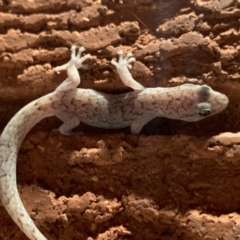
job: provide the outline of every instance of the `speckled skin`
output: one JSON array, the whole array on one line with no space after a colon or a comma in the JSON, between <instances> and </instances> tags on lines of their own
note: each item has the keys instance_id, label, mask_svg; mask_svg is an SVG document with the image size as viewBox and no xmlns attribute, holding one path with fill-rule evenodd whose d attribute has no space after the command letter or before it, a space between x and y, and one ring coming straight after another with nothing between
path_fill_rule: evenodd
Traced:
<instances>
[{"instance_id":1,"label":"speckled skin","mask_svg":"<svg viewBox=\"0 0 240 240\"><path fill-rule=\"evenodd\" d=\"M2 203L12 218L25 234L32 240L46 240L27 213L22 203L18 193L16 181L16 165L17 155L22 141L31 128L44 118L52 116L56 116L64 122L59 130L62 134L67 135L73 134L71 130L78 125L80 121L93 126L104 128L120 128L130 126L132 134L138 134L146 123L157 116L194 122L218 113L225 109L228 104L228 98L224 95L211 89L210 87L190 84L185 84L180 86L169 88L145 88L131 77L129 70L132 66L129 64L135 60L130 53L124 59L122 51L119 52L119 59L118 63L112 60L112 64L116 66L118 73L124 84L134 89L134 91L128 93L117 95L111 95L102 93L89 89L78 89L76 88L80 81L80 77L77 69L86 67L83 63L91 55L80 56L84 49L81 47L76 55L76 47L72 46L72 51L71 60L66 64L55 69L56 71L67 70L68 77L54 92L47 95L30 103L22 109L13 117L5 128L0 139L0 196Z\"/></svg>"}]
</instances>

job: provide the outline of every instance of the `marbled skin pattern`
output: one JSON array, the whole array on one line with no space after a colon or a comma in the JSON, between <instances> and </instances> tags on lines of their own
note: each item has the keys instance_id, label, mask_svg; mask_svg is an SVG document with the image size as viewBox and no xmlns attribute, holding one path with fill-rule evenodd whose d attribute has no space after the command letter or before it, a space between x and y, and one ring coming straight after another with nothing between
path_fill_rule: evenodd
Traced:
<instances>
[{"instance_id":1,"label":"marbled skin pattern","mask_svg":"<svg viewBox=\"0 0 240 240\"><path fill-rule=\"evenodd\" d=\"M86 55L81 58L81 53L84 49L82 47L76 55L76 47L72 47L72 53L71 60L66 64L56 68L56 71L67 70L68 78L53 92L45 96L30 103L22 109L13 117L5 128L0 139L0 196L2 203L12 218L25 234L32 240L46 240L27 213L22 203L18 193L16 181L16 162L19 149L24 138L31 128L44 118L52 116L56 116L61 119L63 123L59 130L62 134L69 135L73 134L71 130L78 125L81 121L90 125L102 128L121 128L130 126L132 134L139 134L142 128L147 122L156 117L163 117L192 122L200 120L218 113L225 109L228 104L228 99L225 95L211 89L209 86L203 85L184 84L176 87L166 88L145 88L134 80L127 69L131 67L130 63L135 60L130 53L125 59L119 51L119 62L111 61L117 68L118 73L123 81L126 85L132 87L134 91L118 95L114 95L106 94L89 89L77 89L76 87L80 81L80 77L77 69L87 67L82 64L91 55Z\"/></svg>"}]
</instances>

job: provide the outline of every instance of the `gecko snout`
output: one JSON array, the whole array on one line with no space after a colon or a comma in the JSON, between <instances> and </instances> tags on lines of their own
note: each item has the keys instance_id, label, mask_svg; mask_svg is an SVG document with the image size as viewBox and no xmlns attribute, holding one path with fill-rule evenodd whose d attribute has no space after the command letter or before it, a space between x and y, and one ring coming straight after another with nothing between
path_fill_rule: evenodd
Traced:
<instances>
[{"instance_id":1,"label":"gecko snout","mask_svg":"<svg viewBox=\"0 0 240 240\"><path fill-rule=\"evenodd\" d=\"M211 115L217 114L218 113L222 111L228 106L229 100L227 96L226 95L219 92L213 91L212 89L212 94L210 96L210 102L212 110L212 114Z\"/></svg>"}]
</instances>

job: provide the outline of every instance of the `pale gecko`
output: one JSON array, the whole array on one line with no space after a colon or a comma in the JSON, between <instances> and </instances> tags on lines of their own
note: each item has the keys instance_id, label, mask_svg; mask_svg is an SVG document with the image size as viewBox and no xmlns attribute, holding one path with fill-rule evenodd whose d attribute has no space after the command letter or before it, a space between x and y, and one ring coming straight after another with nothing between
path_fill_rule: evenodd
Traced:
<instances>
[{"instance_id":1,"label":"pale gecko","mask_svg":"<svg viewBox=\"0 0 240 240\"><path fill-rule=\"evenodd\" d=\"M117 95L106 94L90 89L85 89L77 88L80 82L79 68L88 68L82 63L89 58L90 54L81 57L82 52L85 50L82 46L77 52L76 46L71 47L71 60L64 65L54 68L58 72L66 69L68 77L55 91L44 96L30 103L20 110L9 122L2 133L0 140L0 195L2 204L15 222L24 233L32 240L46 240L46 238L37 228L25 209L19 195L16 182L16 162L19 149L24 138L31 128L41 120L47 117L56 116L64 122L58 130L65 135L73 135L73 130L81 121L92 126L111 129L121 128L129 126L132 134L139 134L143 126L155 117L163 117L191 122L195 122L218 113L225 109L228 104L228 99L225 95L213 90L209 86L205 85L184 84L176 87L162 88L163 87L150 88L146 88L133 79L129 71L135 59L130 52L123 58L123 51L118 51L119 57L118 63L114 59L110 62L116 66L117 71L123 83L135 91Z\"/></svg>"}]
</instances>

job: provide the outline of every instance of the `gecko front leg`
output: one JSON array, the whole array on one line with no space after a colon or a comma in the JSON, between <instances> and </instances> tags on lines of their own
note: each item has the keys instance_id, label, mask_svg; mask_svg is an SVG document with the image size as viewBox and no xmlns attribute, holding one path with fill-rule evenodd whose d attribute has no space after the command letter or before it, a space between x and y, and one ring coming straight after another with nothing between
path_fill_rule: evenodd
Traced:
<instances>
[{"instance_id":1,"label":"gecko front leg","mask_svg":"<svg viewBox=\"0 0 240 240\"><path fill-rule=\"evenodd\" d=\"M145 125L150 121L156 117L156 115L150 115L148 116L142 117L137 119L131 123L130 127L131 131L132 134L136 135L140 134L141 131L144 125Z\"/></svg>"},{"instance_id":2,"label":"gecko front leg","mask_svg":"<svg viewBox=\"0 0 240 240\"><path fill-rule=\"evenodd\" d=\"M117 68L117 71L122 81L125 85L130 87L135 90L143 90L144 88L144 86L143 86L135 80L132 77L129 71L132 67L131 63L135 61L135 58L134 58L132 53L127 53L126 57L124 59L123 56L123 52L121 49L118 53L119 55L119 59L117 63L114 59L110 62ZM155 118L155 114L154 116L150 115L152 116L145 116L137 119L132 122L130 126L131 130L131 133L136 135L139 134L143 126L148 122L154 118Z\"/></svg>"},{"instance_id":3,"label":"gecko front leg","mask_svg":"<svg viewBox=\"0 0 240 240\"><path fill-rule=\"evenodd\" d=\"M81 68L86 69L88 68L88 66L82 63L92 56L89 54L84 55L86 56L81 57L82 52L86 51L84 47L80 47L78 51L78 53L76 53L76 46L72 46L71 49L71 59L66 64L59 66L53 69L57 72L64 70L66 70L68 75L68 78L62 83L57 87L55 91L65 91L74 89L79 85L81 80L80 77L79 73L77 69Z\"/></svg>"},{"instance_id":4,"label":"gecko front leg","mask_svg":"<svg viewBox=\"0 0 240 240\"><path fill-rule=\"evenodd\" d=\"M144 88L145 87L132 78L131 74L129 71L132 67L131 63L135 61L135 58L134 58L132 53L127 53L126 57L124 59L123 56L123 52L122 50L118 51L119 59L117 63L114 59L110 62L115 66L116 66L117 71L123 83L127 86L135 90L143 90Z\"/></svg>"}]
</instances>

